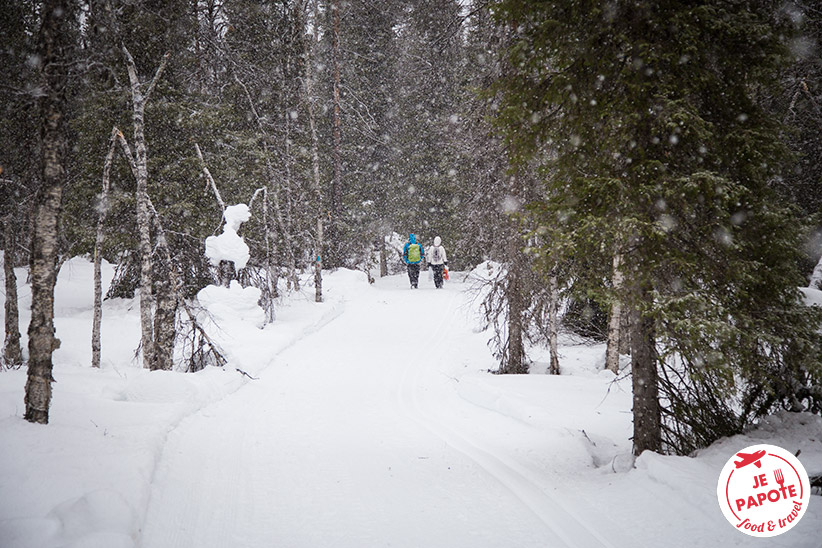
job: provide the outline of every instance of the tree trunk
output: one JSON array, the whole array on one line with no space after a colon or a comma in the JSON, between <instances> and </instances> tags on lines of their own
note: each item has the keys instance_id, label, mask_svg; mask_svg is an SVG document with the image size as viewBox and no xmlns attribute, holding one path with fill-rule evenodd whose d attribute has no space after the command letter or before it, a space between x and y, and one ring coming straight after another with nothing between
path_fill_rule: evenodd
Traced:
<instances>
[{"instance_id":1,"label":"tree trunk","mask_svg":"<svg viewBox=\"0 0 822 548\"><path fill-rule=\"evenodd\" d=\"M632 363L633 409L634 432L633 436L634 454L638 456L645 450L659 452L661 448L661 418L658 389L658 364L655 338L654 319L639 311L633 311L633 326L634 330L631 347ZM641 302L647 302L650 297L647 291L643 291Z\"/></svg>"},{"instance_id":2,"label":"tree trunk","mask_svg":"<svg viewBox=\"0 0 822 548\"><path fill-rule=\"evenodd\" d=\"M319 303L323 302L323 290L322 267L322 260L321 255L318 251L316 258L314 267L315 297L315 302ZM316 230L318 242L318 248L321 249L323 237L323 227L322 220L319 216L317 219L317 226Z\"/></svg>"},{"instance_id":3,"label":"tree trunk","mask_svg":"<svg viewBox=\"0 0 822 548\"><path fill-rule=\"evenodd\" d=\"M560 369L558 353L558 309L559 295L558 280L556 275L551 275L549 279L549 339L550 355L549 374L560 375Z\"/></svg>"},{"instance_id":4,"label":"tree trunk","mask_svg":"<svg viewBox=\"0 0 822 548\"><path fill-rule=\"evenodd\" d=\"M331 246L331 266L336 267L342 265L342 258L340 222L342 210L341 157L341 93L340 12L339 0L332 0L331 4L332 28L332 66L333 88L333 172L331 206L332 221L330 225Z\"/></svg>"},{"instance_id":5,"label":"tree trunk","mask_svg":"<svg viewBox=\"0 0 822 548\"><path fill-rule=\"evenodd\" d=\"M507 273L504 298L508 308L507 320L508 324L508 333L506 361L501 372L508 374L523 374L528 373L528 367L524 345L525 329L523 316L525 311L524 295L523 256L519 229L517 221L511 217L507 224L508 238L505 244L506 259L509 266ZM508 188L510 197L518 199L521 194L521 182L519 173L514 173L510 178Z\"/></svg>"},{"instance_id":6,"label":"tree trunk","mask_svg":"<svg viewBox=\"0 0 822 548\"><path fill-rule=\"evenodd\" d=\"M630 355L631 350L632 316L626 308L622 306L620 322L619 352L622 355Z\"/></svg>"},{"instance_id":7,"label":"tree trunk","mask_svg":"<svg viewBox=\"0 0 822 548\"><path fill-rule=\"evenodd\" d=\"M500 372L504 374L523 374L528 373L528 365L525 358L523 315L525 307L523 302L521 272L520 250L515 232L510 236L508 244L509 268L505 282L505 292L504 297L507 308L507 352L505 356L503 366Z\"/></svg>"},{"instance_id":8,"label":"tree trunk","mask_svg":"<svg viewBox=\"0 0 822 548\"><path fill-rule=\"evenodd\" d=\"M19 329L19 313L17 287L17 280L14 270L16 255L16 237L15 226L11 214L5 220L4 254L5 296L5 338L3 352L3 360L7 366L14 366L22 364L23 360L20 342L21 336Z\"/></svg>"},{"instance_id":9,"label":"tree trunk","mask_svg":"<svg viewBox=\"0 0 822 548\"><path fill-rule=\"evenodd\" d=\"M507 374L524 374L528 372L528 367L524 360L525 354L524 349L522 317L523 309L518 280L514 277L509 280L507 291L508 313L508 339L506 361L501 372Z\"/></svg>"},{"instance_id":10,"label":"tree trunk","mask_svg":"<svg viewBox=\"0 0 822 548\"><path fill-rule=\"evenodd\" d=\"M114 127L110 138L109 147L104 163L100 204L100 213L98 219L94 253L94 294L92 340L92 367L99 368L101 363L101 332L102 310L102 287L101 272L102 250L104 239L104 225L108 210L108 196L110 188L110 170L120 130Z\"/></svg>"},{"instance_id":11,"label":"tree trunk","mask_svg":"<svg viewBox=\"0 0 822 548\"><path fill-rule=\"evenodd\" d=\"M219 367L226 365L226 360L217 346L199 324L181 292L182 285L168 246L165 232L155 208L149 199L148 205L156 227L157 236L157 248L161 258L155 263L164 269L158 272L158 279L168 281L167 285L161 285L157 291L158 304L156 338L157 342L153 369L162 369L169 370L173 368L173 357L174 343L176 339L176 311L180 306L185 311L194 329L210 347Z\"/></svg>"},{"instance_id":12,"label":"tree trunk","mask_svg":"<svg viewBox=\"0 0 822 548\"><path fill-rule=\"evenodd\" d=\"M176 318L178 305L176 288L174 286L172 272L172 265L162 258L157 258L153 263L156 282L154 287L157 305L155 313L154 324L155 347L150 370L165 370L169 371L173 369L174 345L176 338Z\"/></svg>"},{"instance_id":13,"label":"tree trunk","mask_svg":"<svg viewBox=\"0 0 822 548\"><path fill-rule=\"evenodd\" d=\"M43 24L40 31L38 48L42 62L42 95L40 99L42 185L36 195L33 213L30 267L32 300L31 309L31 320L28 331L29 339L29 355L28 376L25 391L25 419L30 422L48 424L51 398L52 365L52 353L60 345L55 336L54 317L54 289L57 277L58 225L63 190L66 180L65 164L68 144L65 132L66 90L72 40L69 29L74 17L73 5L67 0L46 0L42 7Z\"/></svg>"},{"instance_id":14,"label":"tree trunk","mask_svg":"<svg viewBox=\"0 0 822 548\"><path fill-rule=\"evenodd\" d=\"M126 60L131 88L134 131L134 165L136 169L137 187L136 197L137 207L137 227L139 235L140 271L140 302L141 338L144 367L151 369L154 357L154 339L152 321L152 260L151 221L149 207L147 160L147 146L145 136L144 112L146 103L167 63L169 55L165 55L145 93L143 94L135 62L128 50L123 45L123 50Z\"/></svg>"},{"instance_id":15,"label":"tree trunk","mask_svg":"<svg viewBox=\"0 0 822 548\"><path fill-rule=\"evenodd\" d=\"M296 261L296 256L294 252L294 248L290 233L283 217L279 194L275 184L275 188L272 194L274 205L275 218L282 234L289 263L288 266L288 285L296 291L300 290L299 278L297 274Z\"/></svg>"},{"instance_id":16,"label":"tree trunk","mask_svg":"<svg viewBox=\"0 0 822 548\"><path fill-rule=\"evenodd\" d=\"M266 275L268 287L267 323L271 323L275 320L274 299L278 297L278 278L273 267L273 262L270 236L272 231L269 225L268 216L269 203L268 202L268 191L266 187L263 190L263 222L265 233L265 238L266 256L265 260L266 268Z\"/></svg>"},{"instance_id":17,"label":"tree trunk","mask_svg":"<svg viewBox=\"0 0 822 548\"><path fill-rule=\"evenodd\" d=\"M313 1L314 20L311 39L305 41L305 103L307 107L312 146L312 179L314 187L316 206L316 233L315 237L316 257L314 266L315 302L319 303L323 301L322 259L324 242L323 217L323 197L319 167L319 147L314 108L314 100L313 83L314 79L313 58L314 47L318 41L317 24L319 14L318 1Z\"/></svg>"},{"instance_id":18,"label":"tree trunk","mask_svg":"<svg viewBox=\"0 0 822 548\"><path fill-rule=\"evenodd\" d=\"M614 296L611 306L608 328L605 365L607 369L617 375L619 371L619 361L621 336L622 318L623 314L622 309L622 304L618 296L623 285L623 274L621 268L622 257L620 253L616 253L613 258L613 273L612 280Z\"/></svg>"},{"instance_id":19,"label":"tree trunk","mask_svg":"<svg viewBox=\"0 0 822 548\"><path fill-rule=\"evenodd\" d=\"M387 257L385 237L381 235L380 258L380 277L384 277L388 276L388 272Z\"/></svg>"}]
</instances>

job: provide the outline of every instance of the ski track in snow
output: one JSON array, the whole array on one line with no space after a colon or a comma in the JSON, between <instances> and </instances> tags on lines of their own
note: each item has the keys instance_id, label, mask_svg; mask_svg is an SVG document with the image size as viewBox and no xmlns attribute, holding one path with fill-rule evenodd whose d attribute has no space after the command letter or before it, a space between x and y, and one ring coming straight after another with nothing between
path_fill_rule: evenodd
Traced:
<instances>
[{"instance_id":1,"label":"ski track in snow","mask_svg":"<svg viewBox=\"0 0 822 548\"><path fill-rule=\"evenodd\" d=\"M578 513L568 508L563 508L563 503L538 486L540 482L523 467L501 453L484 448L478 440L470 438L447 424L447 415L441 408L438 412L425 406L420 400L419 393L424 390L423 369L409 366L405 372L404 381L401 385L402 399L409 415L416 417L429 430L453 448L471 459L508 489L517 499L537 516L551 530L550 546L589 547L601 547L614 548L612 543L578 517ZM445 330L438 330L435 352L446 342ZM452 304L449 308L449 314L443 317L442 323L453 323L456 309ZM433 373L429 368L426 373Z\"/></svg>"},{"instance_id":2,"label":"ski track in snow","mask_svg":"<svg viewBox=\"0 0 822 548\"><path fill-rule=\"evenodd\" d=\"M383 281L359 300L345 303L331 317L277 356L256 381L183 421L170 435L156 473L139 545L145 548L292 546L296 547L439 546L458 547L612 547L628 543L612 543L582 518L583 509L550 493L552 477L543 477L485 441L450 419L458 415L513 422L458 397L446 362L456 357L449 342L471 332L461 306L465 297L450 283L441 291L425 288L410 292L400 276ZM607 538L615 539L612 523Z\"/></svg>"}]
</instances>

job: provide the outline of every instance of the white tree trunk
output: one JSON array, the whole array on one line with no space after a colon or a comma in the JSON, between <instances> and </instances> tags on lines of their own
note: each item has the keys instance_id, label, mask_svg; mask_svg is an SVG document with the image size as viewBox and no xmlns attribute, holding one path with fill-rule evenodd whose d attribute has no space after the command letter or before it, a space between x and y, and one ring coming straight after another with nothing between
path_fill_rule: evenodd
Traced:
<instances>
[{"instance_id":1,"label":"white tree trunk","mask_svg":"<svg viewBox=\"0 0 822 548\"><path fill-rule=\"evenodd\" d=\"M623 314L621 301L615 296L611 306L608 328L605 367L616 374L619 372L619 354L621 338L621 322ZM620 253L616 253L613 258L613 272L612 281L614 294L618 294L624 283L624 277L621 269L622 257Z\"/></svg>"},{"instance_id":2,"label":"white tree trunk","mask_svg":"<svg viewBox=\"0 0 822 548\"><path fill-rule=\"evenodd\" d=\"M102 287L101 272L102 248L104 241L104 225L108 210L108 196L110 188L110 171L120 129L114 127L110 136L109 147L104 163L101 194L94 252L94 294L92 340L92 367L99 368L101 361L101 333L102 311Z\"/></svg>"},{"instance_id":3,"label":"white tree trunk","mask_svg":"<svg viewBox=\"0 0 822 548\"><path fill-rule=\"evenodd\" d=\"M549 336L550 358L549 370L550 374L560 375L560 370L558 351L558 313L559 291L558 279L556 275L551 275L549 279Z\"/></svg>"},{"instance_id":4,"label":"white tree trunk","mask_svg":"<svg viewBox=\"0 0 822 548\"><path fill-rule=\"evenodd\" d=\"M67 178L65 166L68 147L66 132L66 90L72 45L70 26L75 13L70 2L59 0L48 0L41 5L42 24L38 40L38 50L41 60L40 128L41 132L40 155L41 185L36 194L31 225L32 235L30 250L31 302L31 318L28 330L29 357L25 393L25 419L30 422L48 424L52 391L53 352L61 344L55 336L54 315L54 289L57 277L58 241L58 222L61 209L62 193Z\"/></svg>"},{"instance_id":5,"label":"white tree trunk","mask_svg":"<svg viewBox=\"0 0 822 548\"><path fill-rule=\"evenodd\" d=\"M314 105L315 99L313 89L314 74L313 63L313 53L315 45L318 41L317 26L319 15L318 1L314 0L313 5L314 19L311 38L306 40L305 55L305 101L307 109L312 143L312 180L314 188L316 204L316 232L315 236L316 254L314 265L315 302L323 302L322 258L324 242L323 218L323 196L320 178L319 161L319 148L315 117Z\"/></svg>"},{"instance_id":6,"label":"white tree trunk","mask_svg":"<svg viewBox=\"0 0 822 548\"><path fill-rule=\"evenodd\" d=\"M141 335L143 362L145 368L151 368L154 357L154 338L152 322L152 265L151 222L149 210L147 159L147 148L144 130L144 113L146 103L167 63L169 55L165 55L144 95L141 89L142 85L139 79L135 62L128 50L123 45L123 50L126 60L131 88L134 131L134 165L136 169L137 187L136 197L137 207L137 227L139 235L140 273L140 303Z\"/></svg>"},{"instance_id":7,"label":"white tree trunk","mask_svg":"<svg viewBox=\"0 0 822 548\"><path fill-rule=\"evenodd\" d=\"M176 339L176 320L178 303L173 264L169 252L153 263L156 277L155 287L156 307L154 322L154 352L152 361L150 365L151 370L173 370L174 347ZM163 236L163 242L158 242L158 246L167 249L167 245ZM159 220L155 214L156 221L159 225Z\"/></svg>"},{"instance_id":8,"label":"white tree trunk","mask_svg":"<svg viewBox=\"0 0 822 548\"><path fill-rule=\"evenodd\" d=\"M333 105L332 129L333 145L333 174L331 196L331 221L329 225L330 240L330 267L337 267L342 265L342 258L340 222L342 214L342 176L341 141L342 137L341 104L341 57L340 34L340 0L331 0L330 6L332 23L331 33L332 37L332 51Z\"/></svg>"},{"instance_id":9,"label":"white tree trunk","mask_svg":"<svg viewBox=\"0 0 822 548\"><path fill-rule=\"evenodd\" d=\"M225 213L226 207L218 188L208 168L198 144L194 142L195 151L200 161L203 173L213 192L222 212Z\"/></svg>"}]
</instances>

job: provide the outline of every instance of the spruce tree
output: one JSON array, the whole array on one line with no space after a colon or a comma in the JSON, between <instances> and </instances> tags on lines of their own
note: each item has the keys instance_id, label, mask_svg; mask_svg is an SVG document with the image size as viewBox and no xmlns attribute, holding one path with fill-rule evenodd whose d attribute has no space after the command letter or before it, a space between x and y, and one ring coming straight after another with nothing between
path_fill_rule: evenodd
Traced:
<instances>
[{"instance_id":1,"label":"spruce tree","mask_svg":"<svg viewBox=\"0 0 822 548\"><path fill-rule=\"evenodd\" d=\"M593 258L602 268L573 272L603 303L616 298L632 313L632 369L634 388L634 451L670 449L684 452L741 429L748 422L782 404L794 409L819 407L814 391L820 380L819 313L800 305L797 287L803 280L796 266L801 244L800 223L793 208L778 198L771 183L783 175L789 152L780 140L780 122L763 107L762 98L770 95L787 52L784 36L790 36L789 20L779 19L778 2L540 2L505 0L495 7L501 22L517 29L517 40L509 51L514 72L498 84L506 95L498 121L515 153L542 161L549 190L531 209L553 242L565 256ZM603 283L601 273L610 269L615 252L620 252L625 281L618 289ZM668 404L660 408L659 388Z\"/></svg>"}]
</instances>

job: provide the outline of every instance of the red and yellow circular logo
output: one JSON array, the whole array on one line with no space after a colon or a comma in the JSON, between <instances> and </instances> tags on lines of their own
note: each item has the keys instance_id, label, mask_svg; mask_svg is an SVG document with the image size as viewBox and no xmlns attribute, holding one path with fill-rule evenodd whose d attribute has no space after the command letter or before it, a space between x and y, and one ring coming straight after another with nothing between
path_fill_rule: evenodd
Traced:
<instances>
[{"instance_id":1,"label":"red and yellow circular logo","mask_svg":"<svg viewBox=\"0 0 822 548\"><path fill-rule=\"evenodd\" d=\"M810 499L810 483L808 475L801 463L793 454L777 446L762 444L748 447L737 453L728 461L721 472L717 486L718 501L723 513L730 523L740 531L755 537L772 537L790 530L804 515Z\"/></svg>"}]
</instances>

